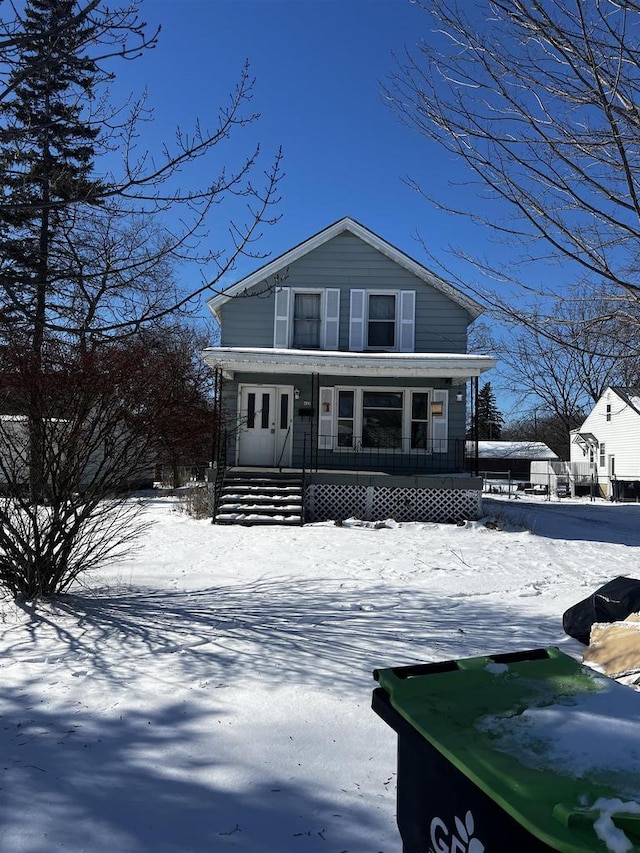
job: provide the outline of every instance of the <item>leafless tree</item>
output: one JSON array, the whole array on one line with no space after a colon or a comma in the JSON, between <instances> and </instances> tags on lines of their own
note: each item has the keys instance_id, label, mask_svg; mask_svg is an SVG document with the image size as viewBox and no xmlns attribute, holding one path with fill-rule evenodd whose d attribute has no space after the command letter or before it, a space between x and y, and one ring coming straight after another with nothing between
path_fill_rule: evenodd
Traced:
<instances>
[{"instance_id":1,"label":"leafless tree","mask_svg":"<svg viewBox=\"0 0 640 853\"><path fill-rule=\"evenodd\" d=\"M481 202L470 211L451 188L447 198L433 198L415 175L411 182L443 210L470 216L515 249L504 264L457 251L493 283L478 290L489 306L505 316L525 322L543 334L567 341L565 332L548 326L556 303L545 299L600 300L602 314L585 318L585 324L617 322L622 329L634 329L632 356L637 355L640 320L640 121L640 4L635 0L480 0L470 3L447 0L415 0L425 11L425 36L418 49L399 55L397 70L385 86L385 94L400 119L443 148L466 167L465 192L474 184ZM593 352L608 356L610 338L592 338ZM516 301L508 284L521 286L526 274L526 286ZM545 263L544 271L534 278L535 262ZM566 282L574 282L578 290L573 294Z\"/></svg>"},{"instance_id":2,"label":"leafless tree","mask_svg":"<svg viewBox=\"0 0 640 853\"><path fill-rule=\"evenodd\" d=\"M142 332L195 305L200 294L214 290L241 255L261 256L257 243L263 227L275 221L281 153L264 163L259 147L242 145L242 132L259 118L251 104L255 81L245 65L227 103L188 130L178 127L171 141L160 141L155 151L143 148L144 125L153 119L142 94L121 105L111 102L109 86L122 60L138 60L157 43L158 32L151 31L139 16L142 0L27 0L20 4L0 4L0 378L0 397L4 398L0 428L0 574L0 583L14 594L31 597L64 591L81 573L118 554L131 539L130 505L122 497L149 464L157 450L160 394L153 394ZM176 266L189 261L208 271L199 282L179 287Z\"/></svg>"}]
</instances>

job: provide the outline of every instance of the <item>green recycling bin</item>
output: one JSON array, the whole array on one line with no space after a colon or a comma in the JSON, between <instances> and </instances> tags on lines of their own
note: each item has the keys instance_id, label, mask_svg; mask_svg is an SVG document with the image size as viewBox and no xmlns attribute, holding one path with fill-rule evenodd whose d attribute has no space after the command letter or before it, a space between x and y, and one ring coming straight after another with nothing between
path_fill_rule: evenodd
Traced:
<instances>
[{"instance_id":1,"label":"green recycling bin","mask_svg":"<svg viewBox=\"0 0 640 853\"><path fill-rule=\"evenodd\" d=\"M380 686L374 690L372 708L398 735L397 818L404 853L534 853L551 850L563 853L629 853L640 850L640 694L591 670L555 648L550 648L377 670L373 673ZM610 725L616 706L625 710L625 747L631 759L624 766L606 765L585 771L582 747L574 766L570 752L572 719L591 714L593 727ZM558 744L548 720L565 720L556 727L569 744L558 760L554 751ZM603 700L607 719L599 721L597 709ZM638 751L637 772L634 763L636 746ZM635 733L636 703L638 727Z\"/></svg>"}]
</instances>

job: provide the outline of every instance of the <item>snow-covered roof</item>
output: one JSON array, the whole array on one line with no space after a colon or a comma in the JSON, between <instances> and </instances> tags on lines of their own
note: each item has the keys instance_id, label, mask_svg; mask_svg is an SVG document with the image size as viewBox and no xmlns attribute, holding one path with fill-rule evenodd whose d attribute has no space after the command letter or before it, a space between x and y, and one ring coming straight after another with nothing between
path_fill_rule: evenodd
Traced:
<instances>
[{"instance_id":1,"label":"snow-covered roof","mask_svg":"<svg viewBox=\"0 0 640 853\"><path fill-rule=\"evenodd\" d=\"M618 395L621 399L635 410L640 415L640 389L631 387L611 386L611 390Z\"/></svg>"},{"instance_id":2,"label":"snow-covered roof","mask_svg":"<svg viewBox=\"0 0 640 853\"><path fill-rule=\"evenodd\" d=\"M214 315L218 318L218 309L232 297L242 293L271 276L275 275L300 258L342 233L349 232L377 250L394 262L444 294L465 309L474 320L485 310L480 304L464 293L358 222L348 217L344 217L291 249L207 301L207 305Z\"/></svg>"},{"instance_id":3,"label":"snow-covered roof","mask_svg":"<svg viewBox=\"0 0 640 853\"><path fill-rule=\"evenodd\" d=\"M241 371L277 373L317 372L326 375L342 375L353 376L366 375L393 378L419 377L426 378L448 377L457 380L457 384L479 375L495 366L496 360L488 356L465 354L427 353L369 353L334 351L233 347L212 347L204 350L202 354L206 362L213 367L220 365L226 372Z\"/></svg>"},{"instance_id":4,"label":"snow-covered roof","mask_svg":"<svg viewBox=\"0 0 640 853\"><path fill-rule=\"evenodd\" d=\"M541 460L550 460L559 458L545 443L537 441L512 441L482 440L478 443L478 458L493 458ZM467 441L467 454L475 455L474 441Z\"/></svg>"}]
</instances>

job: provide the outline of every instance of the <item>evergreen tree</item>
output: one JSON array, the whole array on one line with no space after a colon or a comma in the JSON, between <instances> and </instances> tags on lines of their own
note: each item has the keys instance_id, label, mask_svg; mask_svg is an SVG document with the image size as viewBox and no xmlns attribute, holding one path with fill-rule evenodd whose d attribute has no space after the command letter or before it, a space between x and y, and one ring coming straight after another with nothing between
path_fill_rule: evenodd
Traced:
<instances>
[{"instance_id":1,"label":"evergreen tree","mask_svg":"<svg viewBox=\"0 0 640 853\"><path fill-rule=\"evenodd\" d=\"M95 82L100 76L99 68L85 53L85 46L95 37L94 28L86 21L78 25L75 19L75 0L30 0L25 9L23 28L24 42L8 80L9 95L0 103L0 186L5 204L0 205L0 240L2 247L0 290L5 314L12 318L12 334L19 326L28 356L25 366L29 376L25 384L29 388L28 415L30 438L30 496L35 503L43 498L44 418L42 376L47 369L44 358L47 321L60 305L60 283L72 276L65 230L69 223L69 208L80 203L90 204L99 198L104 186L93 175L95 144L101 128L88 122L82 106L93 99Z\"/></svg>"},{"instance_id":2,"label":"evergreen tree","mask_svg":"<svg viewBox=\"0 0 640 853\"><path fill-rule=\"evenodd\" d=\"M251 248L277 197L279 154L261 182L254 181L258 150L243 154L234 137L257 116L244 111L254 87L247 66L210 132L197 123L190 134L177 128L172 144L160 143L160 153L142 151L140 123L149 118L143 99L121 106L111 104L107 87L115 61L137 58L157 40L138 17L139 0L30 0L6 6L0 2L0 404L18 417L0 421L0 583L14 595L30 598L65 591L78 575L127 548L135 509L126 500L128 483L150 465L158 446L159 401L132 343L145 325L156 324L200 293L214 288L240 255L257 256ZM212 210L219 217L224 201L232 205L229 248L198 247ZM212 278L190 294L175 285L172 264L188 260L213 269ZM207 154L215 154L217 172L202 166ZM188 169L195 162L206 184L201 186ZM237 199L242 197L246 212L237 219ZM229 154L221 166L220 148L228 145ZM163 214L172 213L172 229L164 225Z\"/></svg>"},{"instance_id":3,"label":"evergreen tree","mask_svg":"<svg viewBox=\"0 0 640 853\"><path fill-rule=\"evenodd\" d=\"M472 415L470 428L467 437L471 439L476 438L476 424L477 426L477 439L482 440L497 440L501 438L504 419L497 406L496 399L490 383L486 382L480 389L478 394L477 409Z\"/></svg>"}]
</instances>

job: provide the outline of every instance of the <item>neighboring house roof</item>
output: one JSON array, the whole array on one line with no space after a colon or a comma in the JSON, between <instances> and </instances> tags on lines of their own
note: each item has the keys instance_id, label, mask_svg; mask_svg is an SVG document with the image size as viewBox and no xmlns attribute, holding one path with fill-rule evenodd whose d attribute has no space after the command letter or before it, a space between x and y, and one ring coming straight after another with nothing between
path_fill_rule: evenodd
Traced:
<instances>
[{"instance_id":1,"label":"neighboring house roof","mask_svg":"<svg viewBox=\"0 0 640 853\"><path fill-rule=\"evenodd\" d=\"M640 389L628 387L616 386L610 386L610 390L617 394L623 401L639 414L640 414Z\"/></svg>"},{"instance_id":2,"label":"neighboring house roof","mask_svg":"<svg viewBox=\"0 0 640 853\"><path fill-rule=\"evenodd\" d=\"M210 365L222 364L225 371L231 372L235 370L266 373L290 373L312 371L327 375L340 375L357 376L358 374L391 378L420 377L440 377L444 375L463 382L472 377L477 376L495 365L496 360L488 356L463 354L417 353L366 353L335 351L226 347L204 349L203 356Z\"/></svg>"},{"instance_id":3,"label":"neighboring house roof","mask_svg":"<svg viewBox=\"0 0 640 853\"><path fill-rule=\"evenodd\" d=\"M208 300L207 304L216 317L219 308L232 297L240 294L271 276L275 275L297 260L345 231L354 235L386 256L390 259L445 295L465 309L475 320L484 310L480 304L420 264L405 253L353 219L346 217L334 223L257 270Z\"/></svg>"},{"instance_id":4,"label":"neighboring house roof","mask_svg":"<svg viewBox=\"0 0 640 853\"><path fill-rule=\"evenodd\" d=\"M533 441L503 441L481 440L478 444L478 458L548 460L558 459L557 455L543 442ZM467 454L475 455L474 441L467 441Z\"/></svg>"}]
</instances>

